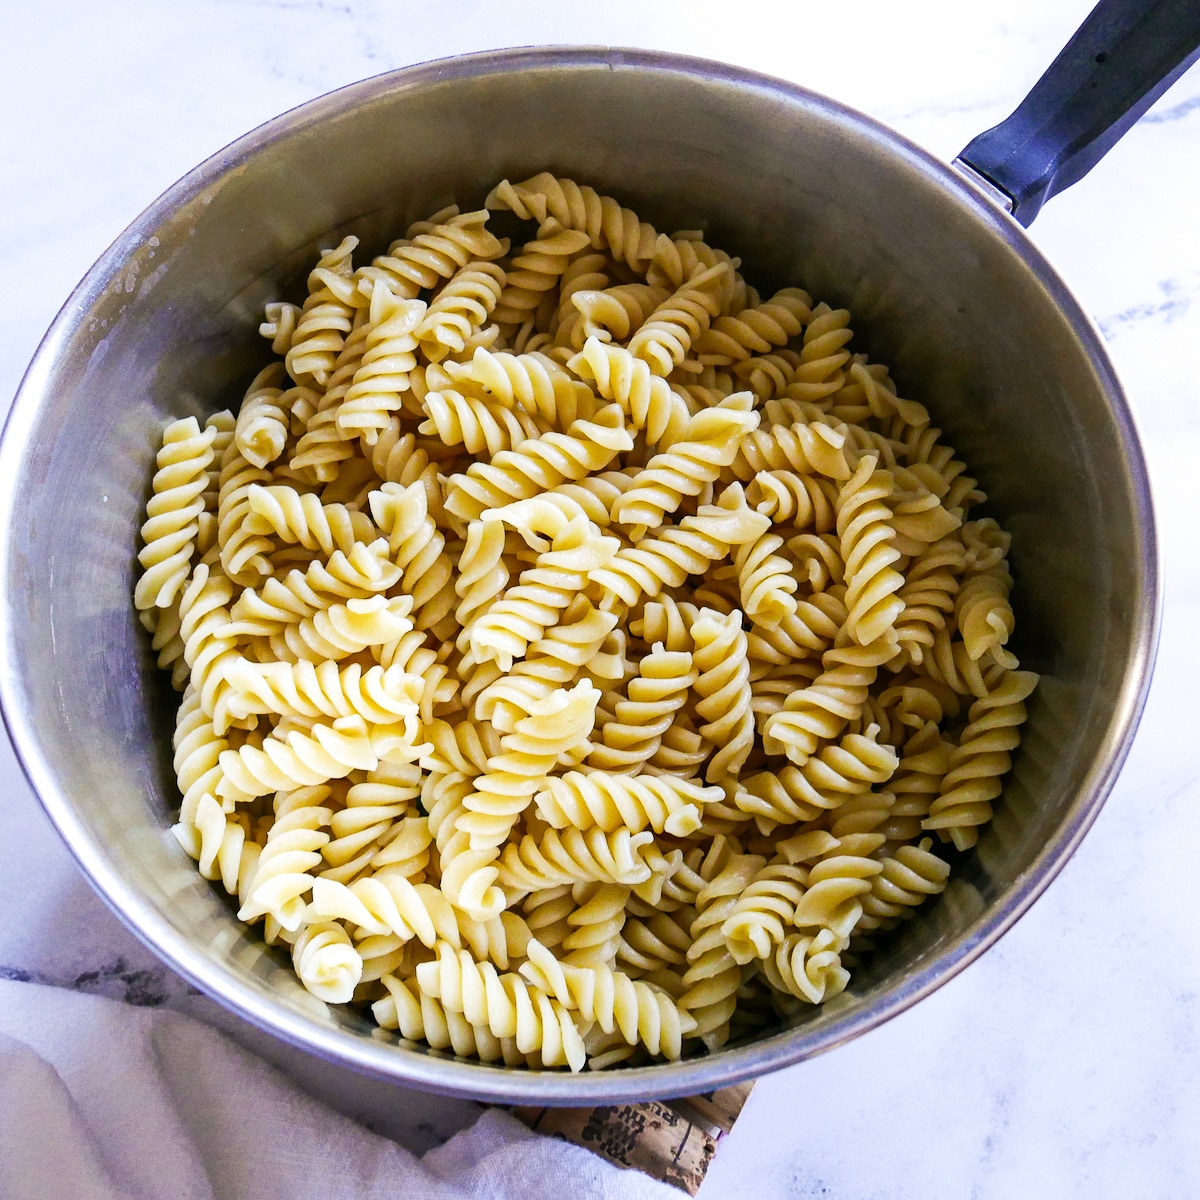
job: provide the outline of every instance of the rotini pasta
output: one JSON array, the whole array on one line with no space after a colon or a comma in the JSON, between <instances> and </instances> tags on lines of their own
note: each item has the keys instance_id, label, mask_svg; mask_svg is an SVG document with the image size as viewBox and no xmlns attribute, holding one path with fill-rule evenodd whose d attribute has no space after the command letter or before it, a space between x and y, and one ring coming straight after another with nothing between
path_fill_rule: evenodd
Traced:
<instances>
[{"instance_id":1,"label":"rotini pasta","mask_svg":"<svg viewBox=\"0 0 1200 1200\"><path fill-rule=\"evenodd\" d=\"M514 450L499 452L491 463L474 463L465 474L451 475L447 486L446 509L463 520L477 519L485 511L517 500L530 498L562 483L581 479L608 466L618 453L632 448L632 438L625 428L622 414L615 404L599 410L594 420L576 420L565 434L553 431L521 443Z\"/></svg>"},{"instance_id":2,"label":"rotini pasta","mask_svg":"<svg viewBox=\"0 0 1200 1200\"><path fill-rule=\"evenodd\" d=\"M462 352L470 339L482 329L497 304L506 280L505 272L492 261L471 261L460 268L445 284L431 303L415 332L427 361L440 362L449 354Z\"/></svg>"},{"instance_id":3,"label":"rotini pasta","mask_svg":"<svg viewBox=\"0 0 1200 1200\"><path fill-rule=\"evenodd\" d=\"M871 944L947 887L939 840L968 851L1000 794L1037 676L1018 668L1008 533L972 509L985 498L919 402L901 396L885 367L852 350L850 315L789 286L763 299L739 272L740 262L690 230L662 233L593 188L545 173L494 188L487 205L534 224L515 253L488 228L488 212L448 208L414 224L368 265L353 266L354 237L321 254L302 305L272 300L260 329L277 358L252 380L238 412L171 422L156 460L134 600L153 653L182 694L172 748L182 804L171 832L204 878L222 886L269 945L287 946L301 984L322 1001L369 1009L382 1029L461 1055L532 1069L602 1067L715 1051L842 993Z\"/></svg>"},{"instance_id":4,"label":"rotini pasta","mask_svg":"<svg viewBox=\"0 0 1200 1200\"><path fill-rule=\"evenodd\" d=\"M399 408L402 401L401 395L409 386L409 376L416 366L417 328L427 312L424 302L401 299L380 279L373 286L361 360L336 410L335 422L341 435L361 437L366 446L374 445L381 430L388 426L390 413Z\"/></svg>"},{"instance_id":5,"label":"rotini pasta","mask_svg":"<svg viewBox=\"0 0 1200 1200\"><path fill-rule=\"evenodd\" d=\"M252 383L243 400L237 417L235 437L242 455L256 467L264 468L281 456L287 441L289 421L283 402L284 391L278 386L284 375L282 364L274 363L263 369Z\"/></svg>"},{"instance_id":6,"label":"rotini pasta","mask_svg":"<svg viewBox=\"0 0 1200 1200\"><path fill-rule=\"evenodd\" d=\"M152 485L153 493L147 505L147 519L140 530L145 545L137 557L143 571L135 590L134 605L141 610L169 607L187 580L205 506L203 495L209 484L208 468L213 458L214 428L202 430L193 416L170 424L164 433L162 446L157 456L157 469Z\"/></svg>"},{"instance_id":7,"label":"rotini pasta","mask_svg":"<svg viewBox=\"0 0 1200 1200\"><path fill-rule=\"evenodd\" d=\"M556 829L597 827L608 833L623 828L635 833L650 828L655 832L686 836L699 829L704 804L721 800L724 794L720 789L703 786L695 781L663 776L634 777L593 770L586 773L574 771L544 780L546 789L538 793L535 799L539 814Z\"/></svg>"},{"instance_id":8,"label":"rotini pasta","mask_svg":"<svg viewBox=\"0 0 1200 1200\"><path fill-rule=\"evenodd\" d=\"M701 410L689 418L679 437L666 452L655 455L639 474L636 485L622 493L612 505L611 513L614 523L630 527L629 536L636 542L650 529L661 526L667 513L675 512L685 496L696 496L717 479L722 468L730 466L744 434L757 427L759 417L751 411L750 393L738 393L723 399L715 406Z\"/></svg>"},{"instance_id":9,"label":"rotini pasta","mask_svg":"<svg viewBox=\"0 0 1200 1200\"><path fill-rule=\"evenodd\" d=\"M287 373L298 383L313 382L319 386L326 383L352 327L358 301L354 294L351 256L358 243L357 238L346 237L336 248L323 252L308 281L309 293L297 321L285 354Z\"/></svg>"}]
</instances>

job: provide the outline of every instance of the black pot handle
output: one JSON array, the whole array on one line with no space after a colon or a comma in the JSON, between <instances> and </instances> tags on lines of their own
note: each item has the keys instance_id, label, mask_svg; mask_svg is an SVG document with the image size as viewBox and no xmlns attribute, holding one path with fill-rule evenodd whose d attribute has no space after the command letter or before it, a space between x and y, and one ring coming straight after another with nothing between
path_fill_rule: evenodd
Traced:
<instances>
[{"instance_id":1,"label":"black pot handle","mask_svg":"<svg viewBox=\"0 0 1200 1200\"><path fill-rule=\"evenodd\" d=\"M1011 117L973 139L958 158L1011 198L1013 217L1027 227L1049 197L1081 179L1169 86L1200 56L1200 0L1101 0Z\"/></svg>"}]
</instances>

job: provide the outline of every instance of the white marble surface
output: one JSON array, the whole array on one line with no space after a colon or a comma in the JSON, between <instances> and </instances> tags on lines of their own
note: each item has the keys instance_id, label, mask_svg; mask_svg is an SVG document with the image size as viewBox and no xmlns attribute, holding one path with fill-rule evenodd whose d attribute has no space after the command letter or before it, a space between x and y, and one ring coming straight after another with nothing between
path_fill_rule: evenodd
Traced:
<instances>
[{"instance_id":1,"label":"white marble surface","mask_svg":"<svg viewBox=\"0 0 1200 1200\"><path fill-rule=\"evenodd\" d=\"M1100 323L1141 422L1157 494L1167 584L1162 651L1146 715L1121 779L1083 847L1028 916L980 961L917 1008L851 1045L762 1081L700 1194L905 1200L934 1197L1188 1197L1200 1194L1200 935L1188 906L1200 829L1200 745L1192 712L1200 644L1185 631L1200 602L1192 489L1200 443L1200 402L1193 363L1200 340L1200 237L1195 218L1200 176L1200 68L1180 82L1085 181L1051 203L1031 233ZM1008 113L1083 17L1090 0L944 0L741 3L611 0L605 6L465 3L437 8L394 0L108 0L5 5L6 53L0 99L0 401L7 403L41 334L78 278L123 226L181 173L255 124L327 90L383 70L446 54L529 43L603 43L669 49L736 62L806 84L877 116L945 158ZM5 743L0 746L0 843L21 871L0 864L0 976L27 977L144 1002L163 999L213 1018L216 1011L158 964L92 894L36 805ZM397 1112L390 1130L413 1146L429 1144L472 1117L466 1106L417 1099Z\"/></svg>"}]
</instances>

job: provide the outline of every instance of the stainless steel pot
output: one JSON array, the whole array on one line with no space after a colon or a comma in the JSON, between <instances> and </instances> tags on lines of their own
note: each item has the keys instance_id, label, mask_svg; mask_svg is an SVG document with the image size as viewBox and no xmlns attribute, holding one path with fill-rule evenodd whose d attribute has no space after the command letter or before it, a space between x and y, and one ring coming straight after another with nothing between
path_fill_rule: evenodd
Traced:
<instances>
[{"instance_id":1,"label":"stainless steel pot","mask_svg":"<svg viewBox=\"0 0 1200 1200\"><path fill-rule=\"evenodd\" d=\"M182 975L257 1025L308 1050L383 1078L478 1099L569 1104L696 1093L796 1062L886 1021L960 971L1014 923L1062 867L1097 814L1127 751L1147 689L1157 630L1158 587L1154 524L1145 467L1127 404L1094 326L1018 224L973 182L872 120L801 88L719 64L645 52L542 48L472 56L399 70L318 99L249 134L186 176L134 222L85 277L48 332L15 399L0 451L0 559L4 572L2 696L5 718L30 782L93 885L130 927ZM925 402L991 496L991 510L1012 532L1021 661L1044 675L996 820L956 870L949 888L857 975L848 993L766 1038L693 1061L577 1077L469 1063L396 1042L351 1011L330 1009L303 992L286 962L238 923L228 902L198 875L166 830L178 800L169 758L174 694L157 674L130 601L139 526L161 429L167 419L235 403L266 351L255 330L264 301L297 293L315 249L353 231L373 253L396 229L452 200L476 207L493 181L549 168L615 194L663 229L702 227L763 286L795 282L854 314L855 347L892 366L903 393Z\"/></svg>"}]
</instances>

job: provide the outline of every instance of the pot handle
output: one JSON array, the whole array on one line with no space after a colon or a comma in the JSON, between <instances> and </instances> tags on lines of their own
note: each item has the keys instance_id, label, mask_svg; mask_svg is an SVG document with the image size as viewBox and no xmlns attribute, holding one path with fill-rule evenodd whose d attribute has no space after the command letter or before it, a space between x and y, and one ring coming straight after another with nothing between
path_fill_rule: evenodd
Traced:
<instances>
[{"instance_id":1,"label":"pot handle","mask_svg":"<svg viewBox=\"0 0 1200 1200\"><path fill-rule=\"evenodd\" d=\"M1011 213L1024 227L1030 224L1048 198L1081 179L1169 86L1200 56L1200 4L1195 0L1101 0L1020 105L1005 121L972 139L957 158L1011 200Z\"/></svg>"}]
</instances>

